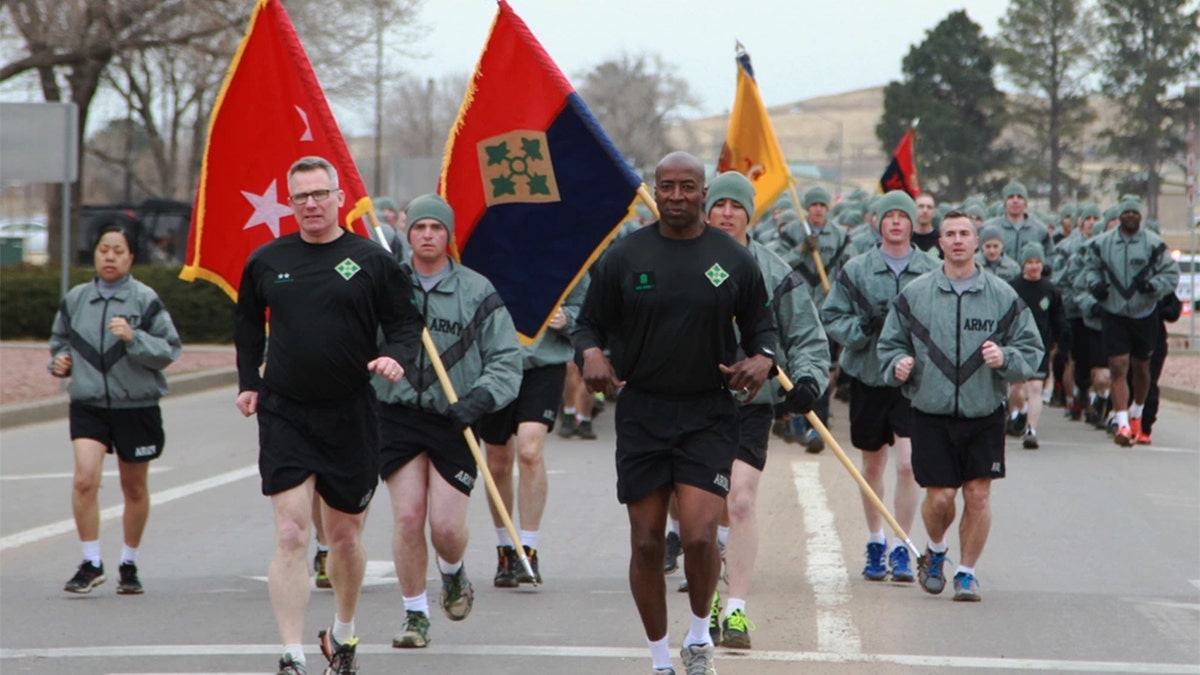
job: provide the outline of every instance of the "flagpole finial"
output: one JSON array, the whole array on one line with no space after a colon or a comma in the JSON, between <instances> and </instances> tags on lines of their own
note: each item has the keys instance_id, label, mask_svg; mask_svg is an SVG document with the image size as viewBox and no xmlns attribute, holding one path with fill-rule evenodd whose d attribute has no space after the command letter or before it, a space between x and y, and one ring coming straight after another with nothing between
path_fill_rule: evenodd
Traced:
<instances>
[{"instance_id":1,"label":"flagpole finial","mask_svg":"<svg viewBox=\"0 0 1200 675\"><path fill-rule=\"evenodd\" d=\"M919 116L912 121L911 128L916 129L919 124L920 120Z\"/></svg>"}]
</instances>

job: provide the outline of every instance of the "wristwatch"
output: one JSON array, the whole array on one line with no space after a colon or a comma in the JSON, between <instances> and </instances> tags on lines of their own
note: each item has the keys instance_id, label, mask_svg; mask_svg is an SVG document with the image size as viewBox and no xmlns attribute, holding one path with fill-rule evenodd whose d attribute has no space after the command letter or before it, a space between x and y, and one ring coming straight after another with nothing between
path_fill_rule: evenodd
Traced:
<instances>
[{"instance_id":1,"label":"wristwatch","mask_svg":"<svg viewBox=\"0 0 1200 675\"><path fill-rule=\"evenodd\" d=\"M774 361L775 356L775 352L768 348L763 347L759 351L759 353L765 356Z\"/></svg>"}]
</instances>

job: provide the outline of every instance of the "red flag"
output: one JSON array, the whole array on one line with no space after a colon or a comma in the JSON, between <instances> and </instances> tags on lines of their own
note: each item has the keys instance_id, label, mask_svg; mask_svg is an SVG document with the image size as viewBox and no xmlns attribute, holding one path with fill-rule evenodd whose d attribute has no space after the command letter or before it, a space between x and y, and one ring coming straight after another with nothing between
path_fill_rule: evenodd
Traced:
<instances>
[{"instance_id":1,"label":"red flag","mask_svg":"<svg viewBox=\"0 0 1200 675\"><path fill-rule=\"evenodd\" d=\"M189 236L186 261L179 278L190 282L199 277L220 286L235 302L245 260L256 247L299 229L288 201L287 169L301 156L316 155L326 158L337 169L339 186L347 195L339 216L347 228L366 237L369 233L360 218L371 209L370 199L308 59L280 0L258 0L248 29L234 57L213 109Z\"/></svg>"},{"instance_id":2,"label":"red flag","mask_svg":"<svg viewBox=\"0 0 1200 675\"><path fill-rule=\"evenodd\" d=\"M914 198L920 194L917 172L913 156L913 143L915 132L915 123L914 128L910 128L901 139L887 168L884 172L879 182L881 191L885 193L892 190L903 190Z\"/></svg>"},{"instance_id":3,"label":"red flag","mask_svg":"<svg viewBox=\"0 0 1200 675\"><path fill-rule=\"evenodd\" d=\"M504 0L499 0L499 9L446 147L439 190L455 212L454 242L464 264L485 275L494 285L512 317L522 342L531 343L544 329L554 311L627 216L641 181L615 148L575 90L525 24Z\"/></svg>"}]
</instances>

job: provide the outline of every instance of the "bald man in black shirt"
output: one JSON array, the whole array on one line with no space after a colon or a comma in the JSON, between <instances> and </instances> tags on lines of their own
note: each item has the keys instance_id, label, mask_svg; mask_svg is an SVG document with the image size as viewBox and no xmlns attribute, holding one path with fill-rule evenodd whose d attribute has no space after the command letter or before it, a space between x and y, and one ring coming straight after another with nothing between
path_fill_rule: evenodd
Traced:
<instances>
[{"instance_id":1,"label":"bald man in black shirt","mask_svg":"<svg viewBox=\"0 0 1200 675\"><path fill-rule=\"evenodd\" d=\"M750 400L764 384L772 368L778 338L762 276L752 255L725 233L706 226L702 212L705 196L703 164L691 154L673 152L661 161L655 171L655 196L662 219L617 242L595 266L593 279L572 337L587 388L610 395L619 387L624 387L616 414L618 497L627 507L631 528L631 589L645 629L656 671L671 669L667 635L663 537L670 494L677 493L692 617L681 654L685 664L712 663L713 647L708 630L709 610L720 569L716 530L726 496L737 437L737 399ZM735 320L741 336L740 351L734 331ZM612 362L604 355L604 348L612 349Z\"/></svg>"}]
</instances>

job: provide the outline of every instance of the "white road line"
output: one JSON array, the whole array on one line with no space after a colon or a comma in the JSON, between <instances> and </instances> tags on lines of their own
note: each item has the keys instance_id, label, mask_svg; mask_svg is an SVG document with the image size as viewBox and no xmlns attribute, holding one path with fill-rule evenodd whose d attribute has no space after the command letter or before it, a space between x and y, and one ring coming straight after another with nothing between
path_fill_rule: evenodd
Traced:
<instances>
[{"instance_id":1,"label":"white road line","mask_svg":"<svg viewBox=\"0 0 1200 675\"><path fill-rule=\"evenodd\" d=\"M849 578L841 552L841 542L836 530L835 521L819 477L820 464L807 462L792 462L792 471L799 504L802 508L807 536L807 556L806 577L813 590L817 607L817 645L820 652L846 656L861 654L861 639L853 621L849 608L851 596Z\"/></svg>"},{"instance_id":2,"label":"white road line","mask_svg":"<svg viewBox=\"0 0 1200 675\"><path fill-rule=\"evenodd\" d=\"M25 474L11 475L4 475L0 476L0 481L17 481L32 480L73 478L73 472L60 472L56 473ZM157 467L153 466L149 468L149 474L157 474L171 470L171 467ZM115 469L101 472L103 477L112 478L119 477L119 470Z\"/></svg>"},{"instance_id":3,"label":"white road line","mask_svg":"<svg viewBox=\"0 0 1200 675\"><path fill-rule=\"evenodd\" d=\"M942 656L896 654L836 654L825 652L785 651L718 651L717 663L730 661L846 664L850 663L891 664L920 668L1015 670L1046 672L1135 673L1193 675L1200 674L1200 666L1194 664L1066 660L1026 658ZM87 658L251 656L277 657L281 648L276 644L246 645L185 645L86 647L0 650L0 660L29 659L78 659ZM513 658L545 657L560 658L645 659L645 647L619 647L520 645L448 645L435 643L422 650L422 655L455 657L474 656ZM385 655L398 653L388 644L359 644L358 655Z\"/></svg>"},{"instance_id":4,"label":"white road line","mask_svg":"<svg viewBox=\"0 0 1200 675\"><path fill-rule=\"evenodd\" d=\"M200 492L222 486L252 476L258 475L258 465L254 464L190 483L151 494L151 504L156 507ZM5 551L76 530L74 519L65 519L47 525L20 532L0 538L0 551ZM101 522L123 516L124 505L120 504L100 511Z\"/></svg>"}]
</instances>

